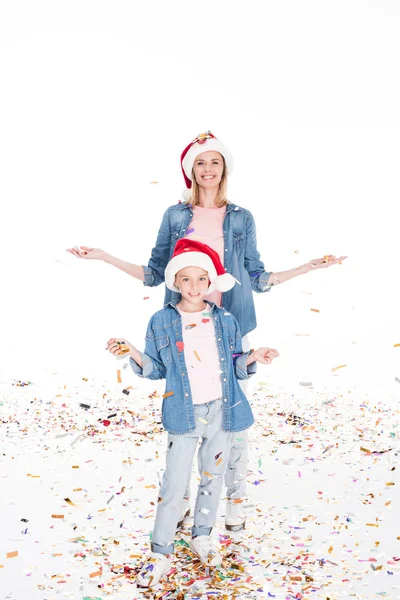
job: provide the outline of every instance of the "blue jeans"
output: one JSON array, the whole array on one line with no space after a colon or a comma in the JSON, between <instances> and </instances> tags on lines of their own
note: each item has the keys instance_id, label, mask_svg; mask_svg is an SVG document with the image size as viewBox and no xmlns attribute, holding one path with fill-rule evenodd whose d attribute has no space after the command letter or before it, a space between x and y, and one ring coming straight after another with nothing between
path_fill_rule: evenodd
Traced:
<instances>
[{"instance_id":1,"label":"blue jeans","mask_svg":"<svg viewBox=\"0 0 400 600\"><path fill-rule=\"evenodd\" d=\"M248 430L240 432L232 433L232 441L228 465L225 476L225 485L227 489L227 499L244 498L246 494L246 479L248 463ZM190 499L190 490L191 472L189 472L188 480L184 494L184 498ZM250 346L248 336L243 336L242 341L243 351L250 351ZM238 381L243 392L247 398L248 379ZM199 461L199 474L201 471L201 466Z\"/></svg>"},{"instance_id":2,"label":"blue jeans","mask_svg":"<svg viewBox=\"0 0 400 600\"><path fill-rule=\"evenodd\" d=\"M202 440L198 453L199 471L201 479L198 489L194 513L194 525L192 529L192 537L211 534L212 528L215 524L222 486L222 479L228 465L232 438L246 432L231 433L221 429L222 421L222 400L217 400L203 404L194 405L194 411L196 427L194 431L183 434L168 434L166 461L166 466L160 491L151 546L152 551L161 554L171 554L174 550L173 542L181 510L181 506L199 438Z\"/></svg>"}]
</instances>

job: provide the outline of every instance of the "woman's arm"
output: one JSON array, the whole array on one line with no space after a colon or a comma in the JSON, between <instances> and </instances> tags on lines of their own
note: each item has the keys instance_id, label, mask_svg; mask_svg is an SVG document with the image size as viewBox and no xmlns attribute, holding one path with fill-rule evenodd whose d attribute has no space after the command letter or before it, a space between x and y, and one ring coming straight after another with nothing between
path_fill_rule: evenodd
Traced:
<instances>
[{"instance_id":1,"label":"woman's arm","mask_svg":"<svg viewBox=\"0 0 400 600\"><path fill-rule=\"evenodd\" d=\"M266 272L264 266L257 248L256 229L254 219L248 210L247 215L246 237L245 258L245 266L250 275L252 288L256 292L264 292L269 291L271 287L290 280L298 276L320 268L327 268L336 264L342 264L340 263L348 257L342 256L337 258L332 255L327 255L322 258L314 259L298 267L284 271L278 272Z\"/></svg>"},{"instance_id":2,"label":"woman's arm","mask_svg":"<svg viewBox=\"0 0 400 600\"><path fill-rule=\"evenodd\" d=\"M314 270L322 268L327 268L336 264L342 264L340 263L348 257L342 256L337 258L332 255L327 255L322 258L312 260L296 268L295 268L280 272L275 272L271 273L268 282L270 286L279 284Z\"/></svg>"},{"instance_id":3,"label":"woman's arm","mask_svg":"<svg viewBox=\"0 0 400 600\"><path fill-rule=\"evenodd\" d=\"M79 258L90 260L100 260L117 268L131 276L141 281L147 286L156 286L164 282L164 274L169 258L171 239L169 216L168 209L164 214L158 234L155 246L152 250L150 259L148 265L143 266L134 264L120 259L98 248L93 248L84 246L67 249L67 252Z\"/></svg>"}]
</instances>

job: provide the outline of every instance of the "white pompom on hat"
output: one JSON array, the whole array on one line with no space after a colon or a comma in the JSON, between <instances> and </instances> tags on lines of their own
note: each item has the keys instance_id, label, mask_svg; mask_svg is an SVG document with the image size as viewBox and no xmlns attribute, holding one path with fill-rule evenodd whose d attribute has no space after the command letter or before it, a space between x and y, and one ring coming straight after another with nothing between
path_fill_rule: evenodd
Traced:
<instances>
[{"instance_id":1,"label":"white pompom on hat","mask_svg":"<svg viewBox=\"0 0 400 600\"><path fill-rule=\"evenodd\" d=\"M190 192L192 185L192 171L195 160L199 154L209 151L215 151L220 153L225 159L225 166L228 174L231 174L233 170L233 158L228 148L209 131L203 134L199 134L183 151L181 157L181 166L186 186L183 195L186 199L190 196Z\"/></svg>"},{"instance_id":2,"label":"white pompom on hat","mask_svg":"<svg viewBox=\"0 0 400 600\"><path fill-rule=\"evenodd\" d=\"M210 282L207 294L213 291L226 292L233 288L236 280L232 275L226 272L219 257L218 253L207 245L194 240L184 239L180 239L176 244L173 255L165 270L165 282L167 287L172 291L179 292L179 290L175 285L175 276L181 269L191 266L199 267L207 271Z\"/></svg>"}]
</instances>

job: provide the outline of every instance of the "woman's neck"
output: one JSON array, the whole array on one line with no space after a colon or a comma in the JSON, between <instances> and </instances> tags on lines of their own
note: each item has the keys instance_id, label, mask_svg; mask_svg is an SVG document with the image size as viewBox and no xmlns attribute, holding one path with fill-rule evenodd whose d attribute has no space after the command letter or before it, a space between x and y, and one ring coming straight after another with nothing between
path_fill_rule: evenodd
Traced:
<instances>
[{"instance_id":1,"label":"woman's neck","mask_svg":"<svg viewBox=\"0 0 400 600\"><path fill-rule=\"evenodd\" d=\"M216 208L217 206L216 202L218 195L218 187L214 188L207 188L199 187L199 206L205 208Z\"/></svg>"}]
</instances>

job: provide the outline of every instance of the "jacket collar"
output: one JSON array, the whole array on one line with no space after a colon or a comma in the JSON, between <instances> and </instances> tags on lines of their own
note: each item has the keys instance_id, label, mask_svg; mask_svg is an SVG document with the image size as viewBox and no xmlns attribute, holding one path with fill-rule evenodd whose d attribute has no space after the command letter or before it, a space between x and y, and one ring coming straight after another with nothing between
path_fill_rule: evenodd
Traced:
<instances>
[{"instance_id":1,"label":"jacket collar","mask_svg":"<svg viewBox=\"0 0 400 600\"><path fill-rule=\"evenodd\" d=\"M178 312L179 312L176 306L180 301L180 297L178 300L173 300L164 305L164 308L168 308L169 307L174 309ZM210 306L211 312L216 308L216 304L213 302L207 300L203 300Z\"/></svg>"},{"instance_id":2,"label":"jacket collar","mask_svg":"<svg viewBox=\"0 0 400 600\"><path fill-rule=\"evenodd\" d=\"M228 202L226 206L226 211L227 213L233 211L237 212L243 209L240 208L240 207L233 203L229 202ZM189 209L193 208L192 204L191 203L181 202L179 206L183 208L181 209Z\"/></svg>"}]
</instances>

